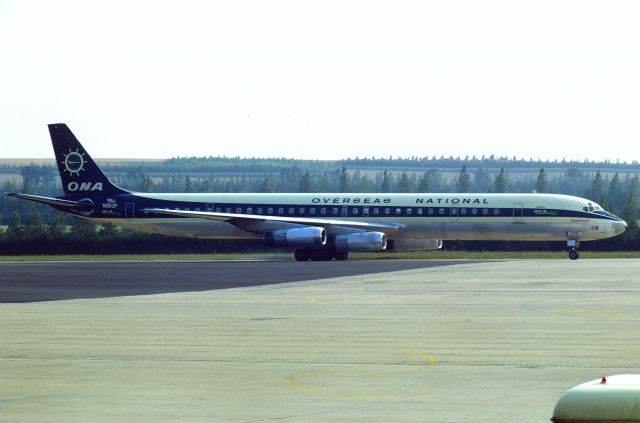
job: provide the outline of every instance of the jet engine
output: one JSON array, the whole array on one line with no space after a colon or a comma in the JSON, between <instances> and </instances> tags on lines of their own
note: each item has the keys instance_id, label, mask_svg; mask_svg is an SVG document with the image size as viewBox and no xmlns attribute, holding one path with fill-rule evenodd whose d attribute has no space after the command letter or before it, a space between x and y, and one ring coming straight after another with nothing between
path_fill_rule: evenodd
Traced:
<instances>
[{"instance_id":1,"label":"jet engine","mask_svg":"<svg viewBox=\"0 0 640 423\"><path fill-rule=\"evenodd\" d=\"M395 239L393 240L389 240L388 250L393 251L425 250L433 250L442 248L442 240L428 239Z\"/></svg>"},{"instance_id":2,"label":"jet engine","mask_svg":"<svg viewBox=\"0 0 640 423\"><path fill-rule=\"evenodd\" d=\"M285 230L279 230L263 234L263 241L267 246L282 247L320 247L325 245L327 241L327 236L325 228L313 227L304 227L300 228L297 228Z\"/></svg>"},{"instance_id":3,"label":"jet engine","mask_svg":"<svg viewBox=\"0 0 640 423\"><path fill-rule=\"evenodd\" d=\"M337 235L334 240L335 246L335 250L340 251L379 251L387 249L387 239L385 234L380 232L360 232L362 233L357 233L341 235Z\"/></svg>"}]
</instances>

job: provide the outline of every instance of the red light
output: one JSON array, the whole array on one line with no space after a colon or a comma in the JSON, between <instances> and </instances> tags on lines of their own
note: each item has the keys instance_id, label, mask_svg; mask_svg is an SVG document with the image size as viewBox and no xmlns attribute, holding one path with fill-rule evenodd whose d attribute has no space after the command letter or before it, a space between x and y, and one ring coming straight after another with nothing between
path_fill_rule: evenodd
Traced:
<instances>
[{"instance_id":1,"label":"red light","mask_svg":"<svg viewBox=\"0 0 640 423\"><path fill-rule=\"evenodd\" d=\"M607 380L606 377L602 377L601 382L601 384L606 384Z\"/></svg>"}]
</instances>

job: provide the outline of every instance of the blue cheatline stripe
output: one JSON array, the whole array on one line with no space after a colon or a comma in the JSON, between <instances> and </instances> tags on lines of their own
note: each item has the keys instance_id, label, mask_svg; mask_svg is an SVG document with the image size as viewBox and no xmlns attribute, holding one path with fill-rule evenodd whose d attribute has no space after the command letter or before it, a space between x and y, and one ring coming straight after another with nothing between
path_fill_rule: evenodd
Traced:
<instances>
[{"instance_id":1,"label":"blue cheatline stripe","mask_svg":"<svg viewBox=\"0 0 640 423\"><path fill-rule=\"evenodd\" d=\"M500 217L507 218L520 217L520 210L523 218L565 217L565 218L590 219L596 218L614 221L620 221L617 217L607 212L599 213L591 213L582 211L555 209L534 209L475 207L443 207L405 206L399 207L388 204L367 206L359 205L320 205L298 204L294 205L274 203L264 204L232 203L207 203L150 199L132 195L118 198L117 206L108 214L103 214L97 209L93 217L124 217L125 203L135 203L135 218L153 218L164 217L164 215L139 212L146 208L155 208L176 209L194 211L207 211L237 214L251 214L269 216L328 218L391 218L395 217L408 218L459 218L463 219L474 218Z\"/></svg>"}]
</instances>

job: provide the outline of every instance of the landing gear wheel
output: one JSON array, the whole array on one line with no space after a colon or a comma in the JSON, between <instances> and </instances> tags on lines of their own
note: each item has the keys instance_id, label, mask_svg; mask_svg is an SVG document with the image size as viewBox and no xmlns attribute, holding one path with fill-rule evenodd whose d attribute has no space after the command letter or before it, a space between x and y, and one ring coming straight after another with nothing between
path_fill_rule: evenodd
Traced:
<instances>
[{"instance_id":1,"label":"landing gear wheel","mask_svg":"<svg viewBox=\"0 0 640 423\"><path fill-rule=\"evenodd\" d=\"M299 249L297 249L294 254L296 261L299 261L304 262L309 260L310 258L310 254L309 250Z\"/></svg>"},{"instance_id":2,"label":"landing gear wheel","mask_svg":"<svg viewBox=\"0 0 640 423\"><path fill-rule=\"evenodd\" d=\"M333 255L334 259L338 261L344 261L348 259L348 252L334 252Z\"/></svg>"},{"instance_id":3,"label":"landing gear wheel","mask_svg":"<svg viewBox=\"0 0 640 423\"><path fill-rule=\"evenodd\" d=\"M569 258L572 260L577 260L579 258L579 254L577 250L573 249L572 248L569 252Z\"/></svg>"}]
</instances>

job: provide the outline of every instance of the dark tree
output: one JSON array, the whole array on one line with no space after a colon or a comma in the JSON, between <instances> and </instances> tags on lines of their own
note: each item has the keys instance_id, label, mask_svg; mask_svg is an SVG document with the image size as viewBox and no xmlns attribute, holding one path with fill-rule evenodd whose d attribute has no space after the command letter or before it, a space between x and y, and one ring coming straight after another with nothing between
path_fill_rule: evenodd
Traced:
<instances>
[{"instance_id":1,"label":"dark tree","mask_svg":"<svg viewBox=\"0 0 640 423\"><path fill-rule=\"evenodd\" d=\"M304 193L308 193L312 192L312 186L311 177L308 171L303 176L300 182L299 187L299 191Z\"/></svg>"},{"instance_id":2,"label":"dark tree","mask_svg":"<svg viewBox=\"0 0 640 423\"><path fill-rule=\"evenodd\" d=\"M470 176L467 170L467 166L463 165L456 184L456 188L458 193L468 193L470 190Z\"/></svg>"},{"instance_id":3,"label":"dark tree","mask_svg":"<svg viewBox=\"0 0 640 423\"><path fill-rule=\"evenodd\" d=\"M504 167L501 167L500 173L498 175L495 180L495 192L498 193L506 193L507 191L507 183L508 185L507 176Z\"/></svg>"},{"instance_id":4,"label":"dark tree","mask_svg":"<svg viewBox=\"0 0 640 423\"><path fill-rule=\"evenodd\" d=\"M385 170L383 174L383 178L382 183L381 192L386 193L390 193L392 189L393 179L393 177L389 171Z\"/></svg>"},{"instance_id":5,"label":"dark tree","mask_svg":"<svg viewBox=\"0 0 640 423\"><path fill-rule=\"evenodd\" d=\"M541 193L545 193L549 192L549 188L548 184L547 175L544 169L545 168L541 168L538 175L536 182L536 192Z\"/></svg>"},{"instance_id":6,"label":"dark tree","mask_svg":"<svg viewBox=\"0 0 640 423\"><path fill-rule=\"evenodd\" d=\"M351 192L351 180L350 175L349 175L345 166L343 166L340 174L339 191L339 192L343 193L347 193Z\"/></svg>"},{"instance_id":7,"label":"dark tree","mask_svg":"<svg viewBox=\"0 0 640 423\"><path fill-rule=\"evenodd\" d=\"M400 179L398 186L398 189L400 193L410 193L412 190L412 182L407 173L403 172Z\"/></svg>"}]
</instances>

